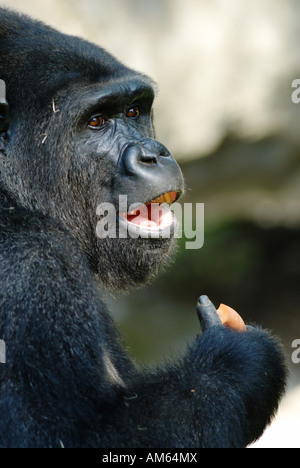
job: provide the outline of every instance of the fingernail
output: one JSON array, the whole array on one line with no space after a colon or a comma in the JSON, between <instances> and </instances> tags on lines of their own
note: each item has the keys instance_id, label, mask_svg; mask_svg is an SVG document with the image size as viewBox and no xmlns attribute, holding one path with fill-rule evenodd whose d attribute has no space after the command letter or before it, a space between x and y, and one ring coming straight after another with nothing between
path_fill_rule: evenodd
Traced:
<instances>
[{"instance_id":1,"label":"fingernail","mask_svg":"<svg viewBox=\"0 0 300 468\"><path fill-rule=\"evenodd\" d=\"M210 304L210 301L208 297L209 296L203 295L201 296L200 297L198 301L200 304L206 306Z\"/></svg>"}]
</instances>

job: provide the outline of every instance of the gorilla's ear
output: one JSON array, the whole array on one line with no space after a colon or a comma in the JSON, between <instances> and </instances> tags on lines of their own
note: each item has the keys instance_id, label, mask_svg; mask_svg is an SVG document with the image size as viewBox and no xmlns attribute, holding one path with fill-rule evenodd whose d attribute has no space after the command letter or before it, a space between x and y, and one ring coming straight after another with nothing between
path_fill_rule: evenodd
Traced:
<instances>
[{"instance_id":1,"label":"gorilla's ear","mask_svg":"<svg viewBox=\"0 0 300 468\"><path fill-rule=\"evenodd\" d=\"M5 82L2 80L0 80L0 150L2 149L3 151L4 142L7 138L7 133L9 129L10 120L9 111L9 106L6 100L6 93Z\"/></svg>"}]
</instances>

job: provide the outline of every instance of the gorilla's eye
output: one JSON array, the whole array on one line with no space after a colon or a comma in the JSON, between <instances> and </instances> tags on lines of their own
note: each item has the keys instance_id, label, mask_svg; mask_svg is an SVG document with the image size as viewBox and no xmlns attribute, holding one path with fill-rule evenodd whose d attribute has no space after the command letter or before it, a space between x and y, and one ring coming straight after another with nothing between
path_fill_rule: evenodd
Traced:
<instances>
[{"instance_id":1,"label":"gorilla's eye","mask_svg":"<svg viewBox=\"0 0 300 468\"><path fill-rule=\"evenodd\" d=\"M132 106L134 107L130 107L127 111L126 116L130 118L136 118L140 116L140 110L138 106Z\"/></svg>"},{"instance_id":2,"label":"gorilla's eye","mask_svg":"<svg viewBox=\"0 0 300 468\"><path fill-rule=\"evenodd\" d=\"M94 129L98 129L104 125L105 124L105 120L103 116L99 115L91 118L88 123L89 128Z\"/></svg>"}]
</instances>

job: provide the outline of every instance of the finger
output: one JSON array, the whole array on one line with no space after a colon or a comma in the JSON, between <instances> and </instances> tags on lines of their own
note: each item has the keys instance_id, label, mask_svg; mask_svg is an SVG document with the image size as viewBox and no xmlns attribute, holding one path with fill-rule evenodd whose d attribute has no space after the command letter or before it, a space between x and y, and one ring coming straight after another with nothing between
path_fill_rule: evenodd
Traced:
<instances>
[{"instance_id":1,"label":"finger","mask_svg":"<svg viewBox=\"0 0 300 468\"><path fill-rule=\"evenodd\" d=\"M202 332L214 326L222 326L222 322L218 315L215 307L212 303L207 296L203 295L198 299L197 306L197 314L199 319Z\"/></svg>"}]
</instances>

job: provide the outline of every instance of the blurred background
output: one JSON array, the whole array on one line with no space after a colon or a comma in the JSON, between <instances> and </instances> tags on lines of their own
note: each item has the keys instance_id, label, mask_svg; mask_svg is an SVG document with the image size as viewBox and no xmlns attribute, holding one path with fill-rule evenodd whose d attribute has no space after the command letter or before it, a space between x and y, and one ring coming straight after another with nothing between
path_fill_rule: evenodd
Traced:
<instances>
[{"instance_id":1,"label":"blurred background","mask_svg":"<svg viewBox=\"0 0 300 468\"><path fill-rule=\"evenodd\" d=\"M283 340L291 372L288 391L275 421L254 447L300 447L300 366L292 363L292 342L300 337L300 105L292 102L292 81L300 77L300 2L296 0L252 0L248 3L237 0L82 0L0 0L0 4L28 13L67 33L81 36L106 48L126 64L149 75L158 83L159 93L155 105L155 120L158 139L166 145L181 164L188 190L183 202L205 203L205 243L201 250L185 250L185 239L181 239L177 256L170 268L149 286L122 297L109 298L110 306L123 332L130 353L138 363L158 363L181 352L199 330L195 307L198 296L206 293L217 306L222 302L235 308L247 322L256 322L271 330Z\"/></svg>"}]
</instances>

